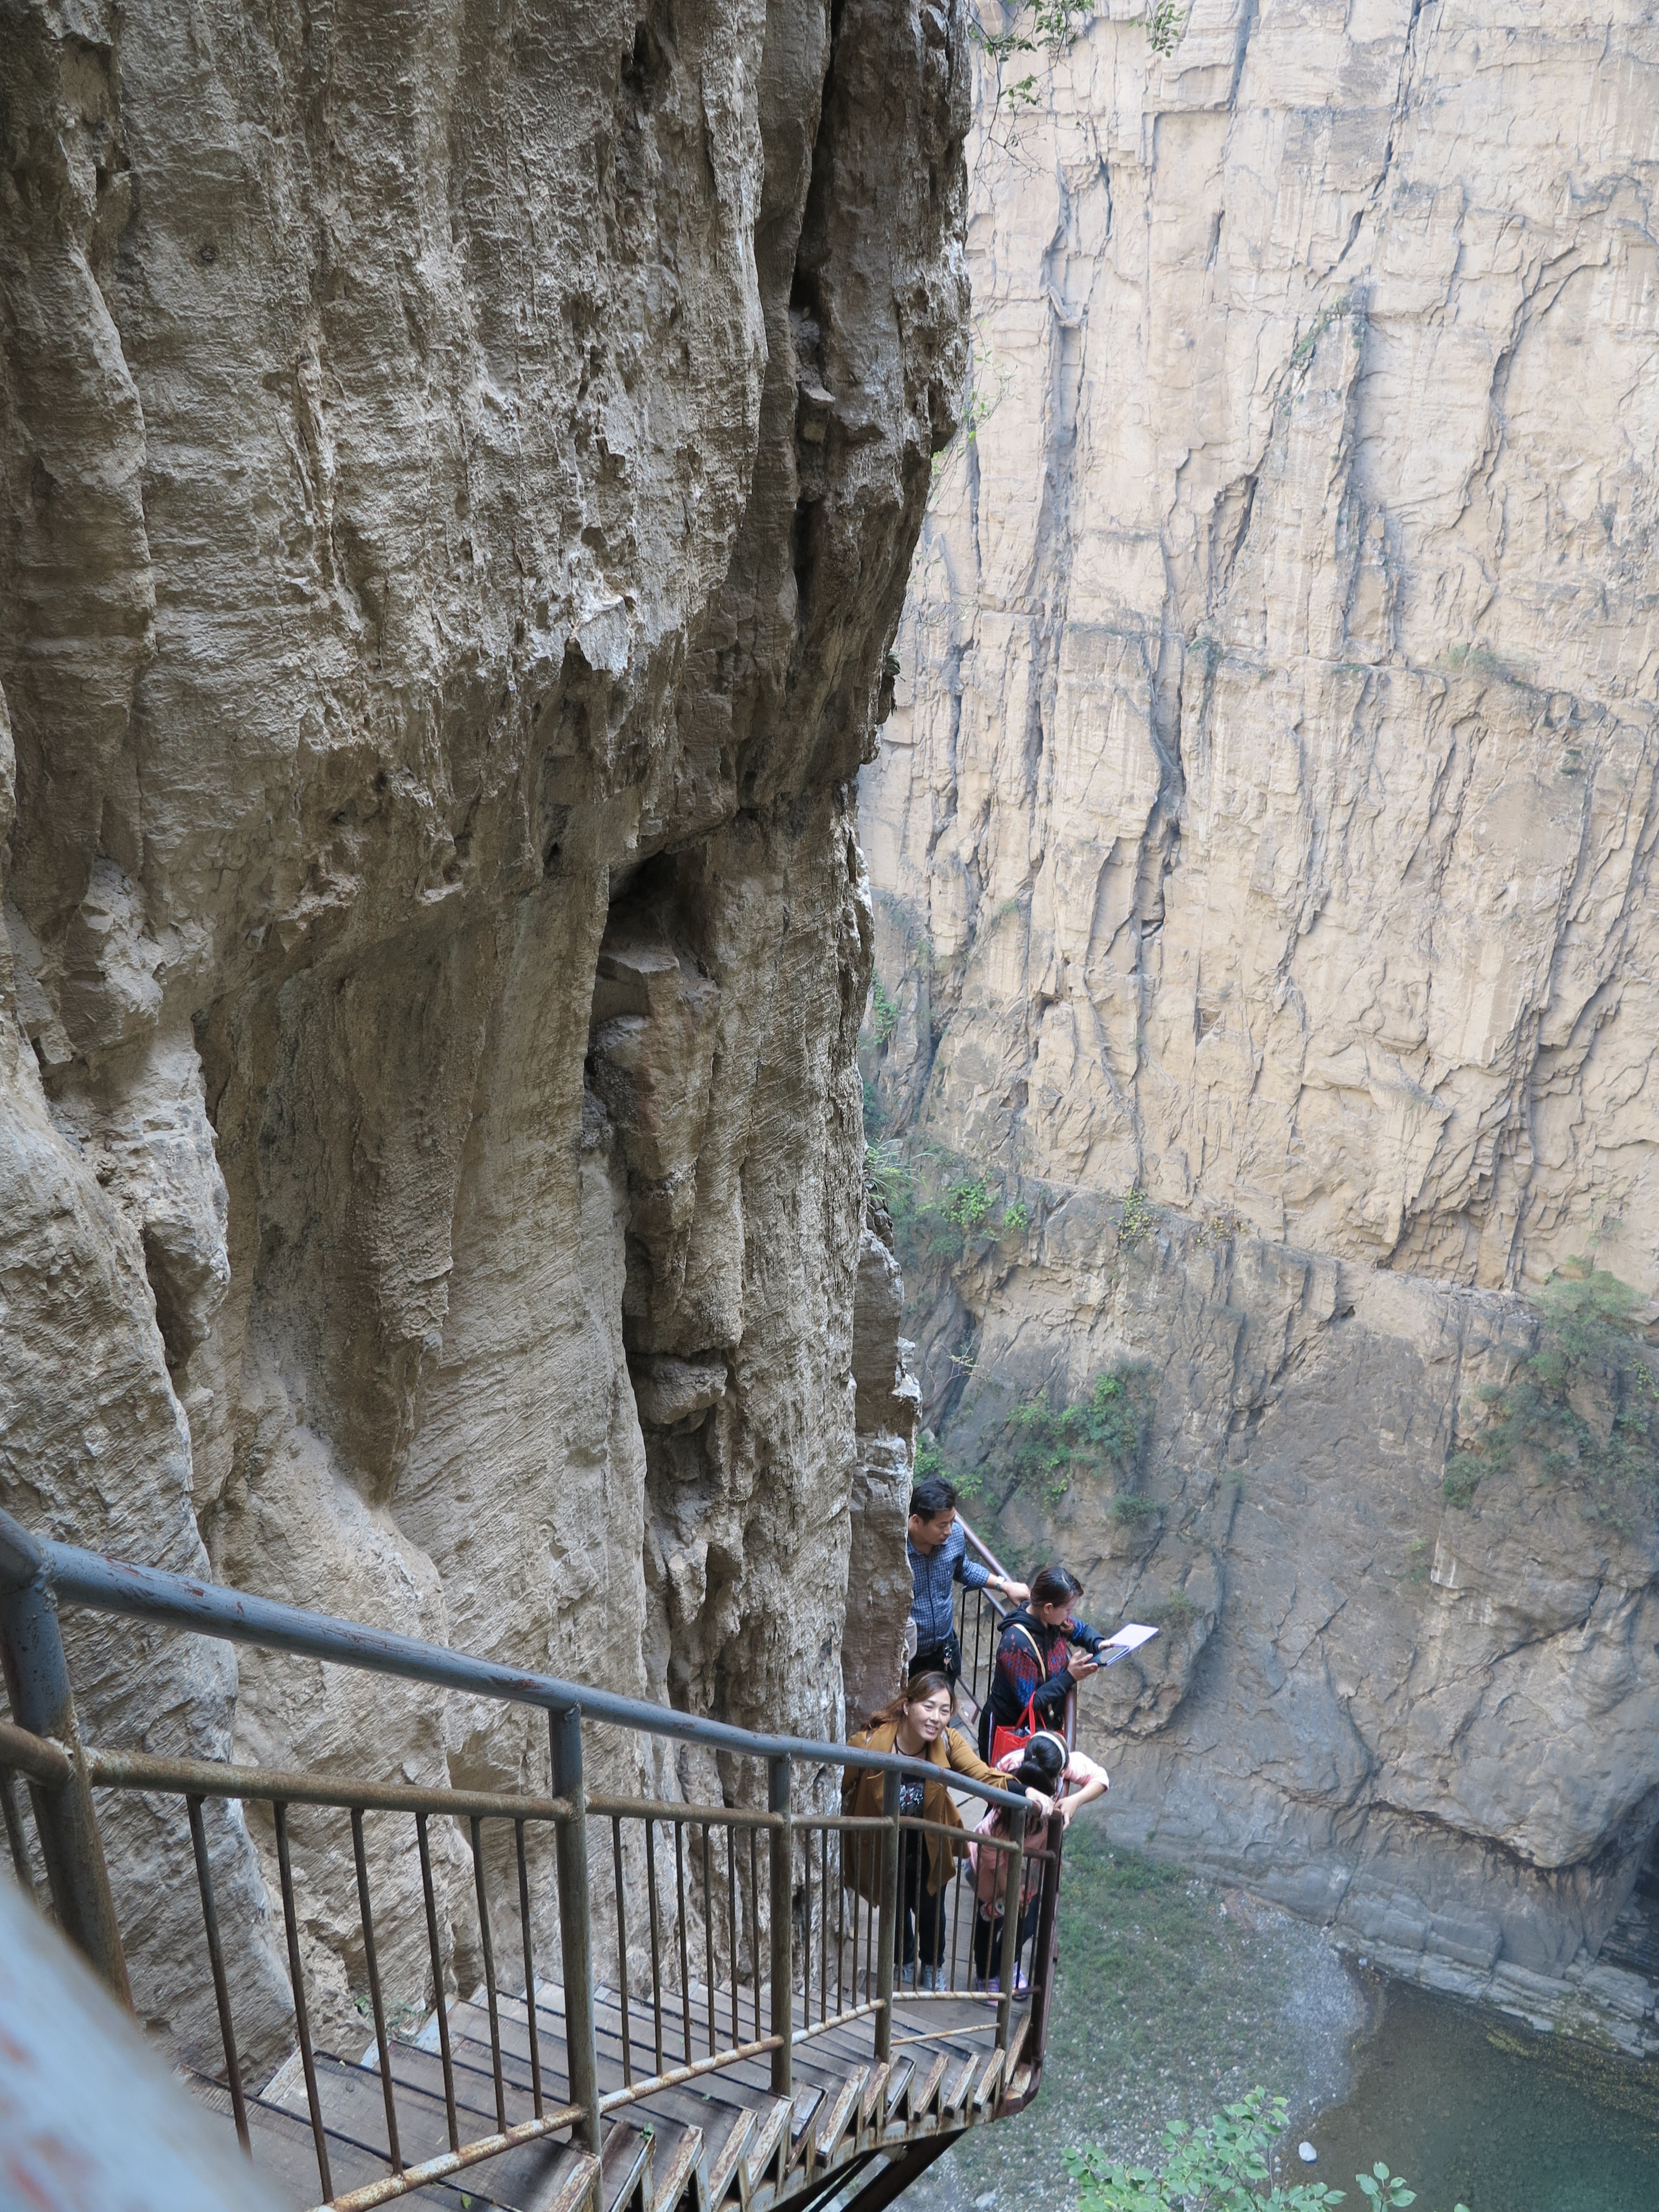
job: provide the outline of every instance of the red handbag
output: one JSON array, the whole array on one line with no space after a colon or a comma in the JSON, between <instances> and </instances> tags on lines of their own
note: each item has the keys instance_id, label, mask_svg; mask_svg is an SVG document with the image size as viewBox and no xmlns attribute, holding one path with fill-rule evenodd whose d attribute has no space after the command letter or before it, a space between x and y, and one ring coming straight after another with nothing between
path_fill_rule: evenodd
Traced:
<instances>
[{"instance_id":1,"label":"red handbag","mask_svg":"<svg viewBox=\"0 0 1659 2212\"><path fill-rule=\"evenodd\" d=\"M1037 1730L1034 1693L1021 1716L1019 1722L1015 1725L994 1724L992 1735L990 1764L996 1767L1004 1756L1012 1752L1023 1752L1030 1737Z\"/></svg>"}]
</instances>

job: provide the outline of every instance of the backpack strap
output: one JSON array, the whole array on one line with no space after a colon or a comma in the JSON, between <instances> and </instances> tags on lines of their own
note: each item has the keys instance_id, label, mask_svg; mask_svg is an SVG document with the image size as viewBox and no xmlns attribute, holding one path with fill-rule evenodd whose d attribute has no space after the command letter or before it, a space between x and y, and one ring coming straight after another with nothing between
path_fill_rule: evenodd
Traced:
<instances>
[{"instance_id":1,"label":"backpack strap","mask_svg":"<svg viewBox=\"0 0 1659 2212\"><path fill-rule=\"evenodd\" d=\"M1040 1666L1047 1672L1048 1662L1031 1632L1018 1621L1011 1621L1004 1633L1005 1641L1008 1637L1018 1635L1023 1638Z\"/></svg>"}]
</instances>

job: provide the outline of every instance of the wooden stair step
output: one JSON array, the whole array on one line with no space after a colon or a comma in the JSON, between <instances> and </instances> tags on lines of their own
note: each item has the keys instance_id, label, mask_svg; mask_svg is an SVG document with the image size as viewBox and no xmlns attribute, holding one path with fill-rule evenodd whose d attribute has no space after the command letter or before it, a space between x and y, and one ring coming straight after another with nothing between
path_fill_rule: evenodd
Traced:
<instances>
[{"instance_id":1,"label":"wooden stair step","mask_svg":"<svg viewBox=\"0 0 1659 2212\"><path fill-rule=\"evenodd\" d=\"M975 2112L983 2113L990 2108L1003 2075L1006 2052L994 2050L985 2063L972 2094L972 2108Z\"/></svg>"},{"instance_id":2,"label":"wooden stair step","mask_svg":"<svg viewBox=\"0 0 1659 2212\"><path fill-rule=\"evenodd\" d=\"M970 2054L958 2074L943 2094L940 2108L942 2115L948 2117L959 2111L967 2097L981 2061L978 2054Z\"/></svg>"},{"instance_id":3,"label":"wooden stair step","mask_svg":"<svg viewBox=\"0 0 1659 2212\"><path fill-rule=\"evenodd\" d=\"M738 2179L741 2162L755 2127L755 2115L751 2110L738 2116L726 2130L717 2151L707 2154L705 2163L707 2193L710 2212L715 2212Z\"/></svg>"},{"instance_id":4,"label":"wooden stair step","mask_svg":"<svg viewBox=\"0 0 1659 2212\"><path fill-rule=\"evenodd\" d=\"M445 2114L444 2077L440 2057L422 2045L394 2036L389 2039L392 2080L397 2094L401 2136L405 2093L414 2106L423 2111L428 2103L435 2104L441 2118ZM459 2127L464 2139L495 2132L497 2124L492 2079L487 2073L453 2065L452 2069ZM380 2079L377 2064L368 2064L362 2069L377 2086ZM446 2118L444 2147L448 2147Z\"/></svg>"},{"instance_id":5,"label":"wooden stair step","mask_svg":"<svg viewBox=\"0 0 1659 2212\"><path fill-rule=\"evenodd\" d=\"M893 2062L890 2068L884 2091L880 2122L884 2128L901 2106L915 2069L914 2058L905 2056Z\"/></svg>"},{"instance_id":6,"label":"wooden stair step","mask_svg":"<svg viewBox=\"0 0 1659 2212\"><path fill-rule=\"evenodd\" d=\"M588 2197L595 2167L591 2156L554 2135L513 2147L463 2171L456 2185L467 2195L513 2205L523 2212L562 2212ZM393 2039L390 2051L399 2126L399 2148L406 2166L442 2154L449 2149L440 2060L421 2046ZM356 2067L329 2054L318 2053L319 2095L326 2119L389 2164L379 2068ZM491 2080L466 2076L456 2068L457 2112L463 2142L494 2135L499 2128ZM509 2127L536 2118L532 2095L508 2082L504 2098ZM544 2085L544 2112L552 2113L565 2100L562 2082ZM410 2134L410 2116L418 2118L419 2133ZM583 2157L588 2160L586 2181L578 2169ZM481 2093L490 2100L487 2107L477 2102Z\"/></svg>"},{"instance_id":7,"label":"wooden stair step","mask_svg":"<svg viewBox=\"0 0 1659 2212\"><path fill-rule=\"evenodd\" d=\"M283 2199L295 2208L309 2208L319 2203L320 2185L309 2115L250 2098L246 2105L253 2166ZM465 2171L447 2180L427 2185L395 2200L398 2204L461 2212L463 2188L474 2205L498 2208L498 2212L532 2212L501 2190L491 2161ZM333 2190L336 2196L386 2178L387 2160L351 2140L349 2131L335 2128L320 2080L319 2089ZM232 2112L228 2093L211 2084L201 2098L211 2108L222 2112L228 2125Z\"/></svg>"},{"instance_id":8,"label":"wooden stair step","mask_svg":"<svg viewBox=\"0 0 1659 2212\"><path fill-rule=\"evenodd\" d=\"M384 2160L390 2157L381 2075L323 2051L314 2054L319 2097L327 2126L337 2126ZM402 2163L416 2165L451 2149L441 2092L434 2098L416 2084L400 2081L394 2057L393 2083ZM495 2134L498 2124L492 2106L487 2116L467 2113L462 2119L462 2136ZM305 2116L307 2110L302 2088L282 2100L289 2109Z\"/></svg>"},{"instance_id":9,"label":"wooden stair step","mask_svg":"<svg viewBox=\"0 0 1659 2212\"><path fill-rule=\"evenodd\" d=\"M496 2124L493 2057L488 2039L473 2036L466 2021L451 2020L452 2069L457 2107L489 2120L489 2127L472 2130L478 2133L491 2131ZM393 2038L393 2081L409 2078L442 2093L441 2058L423 2043ZM527 2058L520 2063L503 2044L501 2072L503 2092L509 2122L534 2114L532 2082ZM544 2051L542 2069L544 2103L550 2106L568 2101L562 2064L550 2067ZM562 2061L562 2045L556 2056Z\"/></svg>"},{"instance_id":10,"label":"wooden stair step","mask_svg":"<svg viewBox=\"0 0 1659 2212\"><path fill-rule=\"evenodd\" d=\"M699 2160L721 2165L733 2132L748 2133L750 2109L729 2093L724 2098L704 2093L718 2087L721 2076L712 2075L648 2093L637 2102L615 2111L606 2124L649 2125L653 2130L653 2209L658 2212L684 2201L688 2189L700 2205L708 2193ZM527 2030L523 2000L500 1998L497 2006L504 2074L520 2097L526 2095L529 2074ZM550 2106L566 2100L562 2041L539 2032L538 2040L544 2099ZM478 2051L487 2065L489 2052L475 2039L481 2020L487 2033L487 2017L471 2003L451 2007L452 2044L456 2051ZM723 2194L741 2153L741 2142L720 2178ZM678 2171L687 2155L698 2172L687 2177ZM685 2139L694 2140L695 2151L685 2153ZM673 2166L667 2163L670 2144L675 2146ZM538 2015L544 2010L538 1996Z\"/></svg>"},{"instance_id":11,"label":"wooden stair step","mask_svg":"<svg viewBox=\"0 0 1659 2212\"><path fill-rule=\"evenodd\" d=\"M671 2125L659 2130L653 2140L654 2188L652 2212L678 2212L682 2205L695 2209L695 2212L705 2212L701 2170L704 2138L697 2127Z\"/></svg>"},{"instance_id":12,"label":"wooden stair step","mask_svg":"<svg viewBox=\"0 0 1659 2212\"><path fill-rule=\"evenodd\" d=\"M602 2173L601 2161L589 2153L566 2147L545 2160L544 2169L534 2187L522 2195L523 2212L580 2212L592 2201L594 2179Z\"/></svg>"},{"instance_id":13,"label":"wooden stair step","mask_svg":"<svg viewBox=\"0 0 1659 2212\"><path fill-rule=\"evenodd\" d=\"M748 2108L757 2088L766 2083L770 2069L765 2057L709 2071L678 2087L680 2094L703 2095L733 2115ZM527 2023L522 1999L501 1997L497 2007L504 2075L523 2089L531 2080ZM553 2013L538 1995L538 2048L545 2096L563 2101L567 2096L562 2013ZM476 2006L458 2003L451 2008L452 2041L458 2049L464 2041L471 2061L488 2073L490 2058L486 2018ZM601 2095L611 2095L624 2087L618 2036L595 2020ZM633 2080L637 2083L651 2077L655 2055L635 2047L632 2054ZM704 2125L713 2116L706 2108L694 2116ZM673 2092L650 2092L650 2101ZM665 2053L665 2063L671 2067L678 2062Z\"/></svg>"},{"instance_id":14,"label":"wooden stair step","mask_svg":"<svg viewBox=\"0 0 1659 2212\"><path fill-rule=\"evenodd\" d=\"M818 2087L811 2087L796 2093L789 2123L788 2146L784 2158L783 2174L785 2180L796 2164L810 2154L811 2122L825 2100L825 2091Z\"/></svg>"},{"instance_id":15,"label":"wooden stair step","mask_svg":"<svg viewBox=\"0 0 1659 2212\"><path fill-rule=\"evenodd\" d=\"M321 2191L310 2123L279 2107L263 2105L251 2098L246 2104L252 2166L281 2202L297 2208L316 2204ZM233 2123L233 2110L228 2093L217 2084L191 2081L191 2094L201 2104L223 2118L228 2130ZM449 2202L434 2191L425 2191L406 2201L430 2205ZM365 2179L378 2178L366 2171ZM337 2181L337 2187L350 2185Z\"/></svg>"},{"instance_id":16,"label":"wooden stair step","mask_svg":"<svg viewBox=\"0 0 1659 2212\"><path fill-rule=\"evenodd\" d=\"M769 2098L755 2113L755 2125L742 2166L745 2196L761 2185L777 2158L781 2147L787 2142L789 2124L793 2108L789 2098Z\"/></svg>"},{"instance_id":17,"label":"wooden stair step","mask_svg":"<svg viewBox=\"0 0 1659 2212\"><path fill-rule=\"evenodd\" d=\"M815 2130L814 2153L819 2163L831 2163L859 2105L866 2078L865 2069L860 2069L842 2081L830 2096L828 2109Z\"/></svg>"},{"instance_id":18,"label":"wooden stair step","mask_svg":"<svg viewBox=\"0 0 1659 2212\"><path fill-rule=\"evenodd\" d=\"M949 2051L938 2051L921 2053L916 2063L917 2069L908 2087L908 2116L913 2124L923 2120L936 2104L950 2062Z\"/></svg>"},{"instance_id":19,"label":"wooden stair step","mask_svg":"<svg viewBox=\"0 0 1659 2212\"><path fill-rule=\"evenodd\" d=\"M603 2212L653 2212L652 2174L653 2135L628 2122L613 2124L609 2130L601 2158Z\"/></svg>"}]
</instances>

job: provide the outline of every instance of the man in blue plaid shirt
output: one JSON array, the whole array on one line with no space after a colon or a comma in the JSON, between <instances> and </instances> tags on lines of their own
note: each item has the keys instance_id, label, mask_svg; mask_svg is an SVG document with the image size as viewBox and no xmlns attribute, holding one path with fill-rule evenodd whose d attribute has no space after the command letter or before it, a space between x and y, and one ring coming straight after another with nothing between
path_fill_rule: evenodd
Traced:
<instances>
[{"instance_id":1,"label":"man in blue plaid shirt","mask_svg":"<svg viewBox=\"0 0 1659 2212\"><path fill-rule=\"evenodd\" d=\"M936 1476L925 1480L913 1489L906 1542L913 1578L912 1618L916 1628L916 1649L908 1666L912 1676L928 1671L944 1672L954 1685L960 1672L960 1652L954 1621L954 1586L996 1589L1018 1605L1030 1595L1026 1585L991 1573L981 1563L967 1559L964 1532L956 1520L957 1492L950 1483Z\"/></svg>"}]
</instances>

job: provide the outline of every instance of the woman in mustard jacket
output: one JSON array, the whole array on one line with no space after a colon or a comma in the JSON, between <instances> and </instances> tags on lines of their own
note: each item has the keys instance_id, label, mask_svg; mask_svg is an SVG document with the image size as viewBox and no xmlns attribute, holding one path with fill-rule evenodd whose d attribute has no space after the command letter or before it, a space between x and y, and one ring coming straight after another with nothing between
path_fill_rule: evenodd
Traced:
<instances>
[{"instance_id":1,"label":"woman in mustard jacket","mask_svg":"<svg viewBox=\"0 0 1659 2212\"><path fill-rule=\"evenodd\" d=\"M966 1835L947 1785L951 1772L1020 1793L1023 1786L987 1765L961 1734L949 1726L954 1705L951 1686L944 1673L927 1672L915 1677L897 1698L873 1717L867 1729L848 1738L849 1746L915 1757L938 1770L938 1778L901 1777L900 1813L957 1832L956 1835L902 1830L895 1962L906 1968L919 1956L918 1986L933 1988L944 1952L946 1926L943 1892L966 1850ZM843 1836L843 1881L873 1906L879 1907L880 1837L873 1831L854 1831ZM848 1768L842 1778L842 1813L861 1818L880 1816L884 1779L882 1770ZM1053 1801L1036 1790L1025 1788L1035 1816L1046 1819L1053 1811Z\"/></svg>"}]
</instances>

